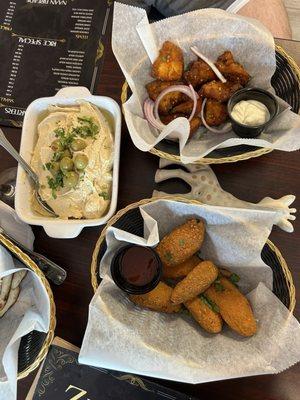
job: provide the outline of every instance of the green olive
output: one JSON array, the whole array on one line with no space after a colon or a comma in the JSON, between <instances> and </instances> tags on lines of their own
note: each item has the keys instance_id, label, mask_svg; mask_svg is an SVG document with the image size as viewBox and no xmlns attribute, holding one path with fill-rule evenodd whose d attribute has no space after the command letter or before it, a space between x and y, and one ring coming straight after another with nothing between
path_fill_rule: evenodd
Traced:
<instances>
[{"instance_id":1,"label":"green olive","mask_svg":"<svg viewBox=\"0 0 300 400\"><path fill-rule=\"evenodd\" d=\"M86 155L82 154L79 154L75 156L74 160L74 164L76 169L81 170L85 169L88 164L88 157Z\"/></svg>"},{"instance_id":2,"label":"green olive","mask_svg":"<svg viewBox=\"0 0 300 400\"><path fill-rule=\"evenodd\" d=\"M74 165L74 164L71 158L67 157L63 157L60 162L60 168L62 172L71 171L73 169Z\"/></svg>"},{"instance_id":3,"label":"green olive","mask_svg":"<svg viewBox=\"0 0 300 400\"><path fill-rule=\"evenodd\" d=\"M81 139L74 139L71 144L70 146L73 151L79 151L85 149L87 145L85 141Z\"/></svg>"},{"instance_id":4,"label":"green olive","mask_svg":"<svg viewBox=\"0 0 300 400\"><path fill-rule=\"evenodd\" d=\"M75 172L73 171L69 171L64 175L63 180L64 187L70 188L74 188L77 184L79 179L79 175Z\"/></svg>"},{"instance_id":5,"label":"green olive","mask_svg":"<svg viewBox=\"0 0 300 400\"><path fill-rule=\"evenodd\" d=\"M67 157L71 158L72 156L72 155L69 149L65 149L62 154L62 159L63 157Z\"/></svg>"},{"instance_id":6,"label":"green olive","mask_svg":"<svg viewBox=\"0 0 300 400\"><path fill-rule=\"evenodd\" d=\"M51 149L55 152L62 151L63 149L63 147L60 141L61 140L56 139L58 140L54 140L51 144Z\"/></svg>"},{"instance_id":7,"label":"green olive","mask_svg":"<svg viewBox=\"0 0 300 400\"><path fill-rule=\"evenodd\" d=\"M58 172L60 169L60 163L58 162L52 162L49 170L52 175L55 176Z\"/></svg>"}]
</instances>

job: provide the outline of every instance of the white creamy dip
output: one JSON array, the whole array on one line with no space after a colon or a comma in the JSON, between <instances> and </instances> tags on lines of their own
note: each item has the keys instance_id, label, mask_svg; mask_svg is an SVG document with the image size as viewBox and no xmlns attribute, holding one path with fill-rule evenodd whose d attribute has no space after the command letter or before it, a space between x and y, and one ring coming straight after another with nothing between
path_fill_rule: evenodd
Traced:
<instances>
[{"instance_id":1,"label":"white creamy dip","mask_svg":"<svg viewBox=\"0 0 300 400\"><path fill-rule=\"evenodd\" d=\"M262 103L258 101L254 100L242 100L234 106L231 112L232 118L239 123L250 126L258 126L263 124L270 120L270 114L268 108Z\"/></svg>"},{"instance_id":2,"label":"white creamy dip","mask_svg":"<svg viewBox=\"0 0 300 400\"><path fill-rule=\"evenodd\" d=\"M66 219L71 218L82 219L99 218L106 212L110 202L112 178L113 150L113 137L109 124L99 109L95 106L87 102L81 102L76 105L67 107L50 106L47 115L38 126L38 138L30 165L38 175L41 187L40 192L41 196L60 218ZM71 174L76 177L74 186L67 185L68 172L61 169L61 160L66 154L72 166ZM86 161L85 168L77 169L75 160L78 155ZM85 145L81 150L74 150L74 139ZM60 149L53 150L53 142L59 142ZM57 170L54 172L54 163Z\"/></svg>"}]
</instances>

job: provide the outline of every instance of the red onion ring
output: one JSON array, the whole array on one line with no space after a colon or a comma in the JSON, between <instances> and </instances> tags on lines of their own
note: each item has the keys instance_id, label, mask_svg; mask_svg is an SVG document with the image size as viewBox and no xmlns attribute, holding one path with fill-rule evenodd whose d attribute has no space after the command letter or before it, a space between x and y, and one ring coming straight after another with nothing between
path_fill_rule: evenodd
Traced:
<instances>
[{"instance_id":1,"label":"red onion ring","mask_svg":"<svg viewBox=\"0 0 300 400\"><path fill-rule=\"evenodd\" d=\"M153 115L154 103L150 98L147 98L144 102L143 107L144 115L148 122L155 128L159 130L163 130L163 128L167 125L164 125L161 121L157 121Z\"/></svg>"},{"instance_id":2,"label":"red onion ring","mask_svg":"<svg viewBox=\"0 0 300 400\"><path fill-rule=\"evenodd\" d=\"M192 52L209 65L210 67L221 81L222 83L226 83L227 81L226 79L216 66L213 61L208 58L204 55L194 46L192 46L191 49Z\"/></svg>"},{"instance_id":3,"label":"red onion ring","mask_svg":"<svg viewBox=\"0 0 300 400\"><path fill-rule=\"evenodd\" d=\"M186 95L191 98L194 102L194 104L192 112L188 120L190 121L193 117L195 113L197 104L197 100L199 97L192 86L192 85L187 86L185 85L175 85L168 87L161 92L157 98L154 104L154 118L162 124L162 123L160 119L158 110L160 102L165 95L169 93L171 93L175 91L178 91Z\"/></svg>"},{"instance_id":4,"label":"red onion ring","mask_svg":"<svg viewBox=\"0 0 300 400\"><path fill-rule=\"evenodd\" d=\"M201 109L201 119L204 126L211 132L220 134L221 133L226 133L230 131L231 129L231 123L225 124L222 129L217 129L213 128L207 124L206 119L205 121L204 111L207 100L207 98L206 97L203 101Z\"/></svg>"}]
</instances>

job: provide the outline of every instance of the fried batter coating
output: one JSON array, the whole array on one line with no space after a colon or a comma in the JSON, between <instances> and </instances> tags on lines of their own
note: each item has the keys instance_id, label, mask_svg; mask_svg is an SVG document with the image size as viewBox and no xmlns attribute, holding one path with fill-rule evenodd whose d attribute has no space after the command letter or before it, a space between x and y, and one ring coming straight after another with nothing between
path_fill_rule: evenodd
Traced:
<instances>
[{"instance_id":1,"label":"fried batter coating","mask_svg":"<svg viewBox=\"0 0 300 400\"><path fill-rule=\"evenodd\" d=\"M200 260L198 256L194 255L185 261L175 266L169 266L163 265L163 277L167 279L176 279L183 278L195 267L199 264Z\"/></svg>"},{"instance_id":2,"label":"fried batter coating","mask_svg":"<svg viewBox=\"0 0 300 400\"><path fill-rule=\"evenodd\" d=\"M164 265L169 266L175 266L187 260L199 250L204 240L205 228L204 222L202 220L198 220L194 218L186 221L185 223L179 226L174 229L162 239L156 248L156 250Z\"/></svg>"},{"instance_id":3,"label":"fried batter coating","mask_svg":"<svg viewBox=\"0 0 300 400\"><path fill-rule=\"evenodd\" d=\"M218 269L212 262L208 261L202 261L181 281L177 284L173 290L171 297L172 303L177 304L183 303L189 300L194 298L205 291L217 278L218 274Z\"/></svg>"},{"instance_id":4,"label":"fried batter coating","mask_svg":"<svg viewBox=\"0 0 300 400\"><path fill-rule=\"evenodd\" d=\"M206 121L209 126L218 126L222 124L227 121L228 115L227 108L226 104L218 102L218 101L210 99L208 99L205 108L205 113L204 111L205 119Z\"/></svg>"},{"instance_id":5,"label":"fried batter coating","mask_svg":"<svg viewBox=\"0 0 300 400\"><path fill-rule=\"evenodd\" d=\"M189 310L193 317L199 324L203 329L210 333L217 333L221 332L222 328L222 319L220 315L212 310L201 298L195 296L195 298L185 302L184 305Z\"/></svg>"},{"instance_id":6,"label":"fried batter coating","mask_svg":"<svg viewBox=\"0 0 300 400\"><path fill-rule=\"evenodd\" d=\"M171 111L172 115L173 114L181 113L187 116L190 116L191 112L192 112L194 103L192 100L188 100L188 101L182 103L174 107ZM203 99L200 97L197 101L196 111L195 112L195 116L199 115L200 111L201 113L202 102L203 104Z\"/></svg>"},{"instance_id":7,"label":"fried batter coating","mask_svg":"<svg viewBox=\"0 0 300 400\"><path fill-rule=\"evenodd\" d=\"M184 74L184 78L186 82L191 84L194 88L198 88L205 83L216 79L216 76L212 69L208 66L208 64L201 60L197 60L189 64L189 68L188 69Z\"/></svg>"},{"instance_id":8,"label":"fried batter coating","mask_svg":"<svg viewBox=\"0 0 300 400\"><path fill-rule=\"evenodd\" d=\"M184 62L182 50L176 45L169 41L163 43L162 47L159 52L159 56L157 58L154 62L152 68L152 76L160 80L165 81L174 81L178 80L182 77L184 66Z\"/></svg>"},{"instance_id":9,"label":"fried batter coating","mask_svg":"<svg viewBox=\"0 0 300 400\"><path fill-rule=\"evenodd\" d=\"M248 337L254 335L257 330L257 325L250 304L245 296L239 291L237 287L224 277L220 277L220 279L209 287L206 291L205 294L209 299L216 303L220 310L220 314L229 327L239 334Z\"/></svg>"},{"instance_id":10,"label":"fried batter coating","mask_svg":"<svg viewBox=\"0 0 300 400\"><path fill-rule=\"evenodd\" d=\"M226 51L220 56L219 57L216 63L217 67L224 76L226 78L230 81L239 83L244 86L249 82L250 78L250 76L243 66L235 61L231 52L230 51Z\"/></svg>"},{"instance_id":11,"label":"fried batter coating","mask_svg":"<svg viewBox=\"0 0 300 400\"><path fill-rule=\"evenodd\" d=\"M198 129L202 124L202 122L201 118L197 117L193 117L190 122L190 132L189 137L190 139L193 135ZM186 117L186 115L177 113L175 114L161 115L160 118L163 123L167 125L168 124L175 119L179 117Z\"/></svg>"},{"instance_id":12,"label":"fried batter coating","mask_svg":"<svg viewBox=\"0 0 300 400\"><path fill-rule=\"evenodd\" d=\"M230 82L223 83L220 81L211 81L211 82L204 84L201 89L200 92L202 96L208 98L216 100L220 102L227 102L233 94L237 91L243 87L240 83Z\"/></svg>"},{"instance_id":13,"label":"fried batter coating","mask_svg":"<svg viewBox=\"0 0 300 400\"><path fill-rule=\"evenodd\" d=\"M175 305L171 303L170 299L172 292L172 288L162 282L158 282L160 283L151 291L145 294L141 295L129 295L130 300L135 304L141 307L151 309L149 310L171 313L179 312L181 309L181 305Z\"/></svg>"},{"instance_id":14,"label":"fried batter coating","mask_svg":"<svg viewBox=\"0 0 300 400\"><path fill-rule=\"evenodd\" d=\"M179 91L175 91L165 95L161 100L159 106L158 110L161 115L167 115L171 110L175 106L181 103L181 102L185 102L189 97ZM157 80L147 83L146 88L150 98L154 101L156 100L158 96L162 91L168 87L172 86L175 84L183 84L180 82L164 82Z\"/></svg>"}]
</instances>

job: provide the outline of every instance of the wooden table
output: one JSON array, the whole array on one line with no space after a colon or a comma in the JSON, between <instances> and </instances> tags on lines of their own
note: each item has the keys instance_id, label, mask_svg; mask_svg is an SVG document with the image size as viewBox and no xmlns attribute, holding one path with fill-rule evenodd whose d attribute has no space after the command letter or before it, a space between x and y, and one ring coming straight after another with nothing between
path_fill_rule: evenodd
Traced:
<instances>
[{"instance_id":1,"label":"wooden table","mask_svg":"<svg viewBox=\"0 0 300 400\"><path fill-rule=\"evenodd\" d=\"M68 278L61 287L52 286L57 308L57 323L56 334L77 346L81 345L88 317L88 306L93 294L90 279L90 264L92 252L96 241L101 231L100 227L84 229L78 238L70 240L58 240L49 238L41 227L34 227L35 241L35 249L49 257L67 270ZM231 164L212 166L223 188L239 198L253 202L257 202L266 196L278 198L287 194L294 194L298 197L296 207L300 209L300 159L298 151L291 153L275 151L267 155L247 161ZM160 381L161 383L188 394L192 395L201 400L219 398L226 400L298 400L300 395L300 364L278 375L261 376L197 385L192 385ZM118 209L138 200L150 197L154 188L154 175L158 165L158 158L148 153L141 152L134 147L123 122ZM295 311L295 316L300 317L300 281L299 277L300 269L300 218L295 223L295 233L287 234L276 227L271 234L271 239L281 250L293 274L297 292L298 306ZM110 96L119 102L121 87L124 79L108 43L106 47L104 66L97 89L98 94ZM294 58L300 65L300 42L278 41ZM19 149L21 129L5 128L5 133L16 149ZM24 400L35 374L31 374L28 378L19 382L18 399ZM0 147L0 171L16 165L15 161ZM178 191L179 181L168 182L168 190Z\"/></svg>"}]
</instances>

